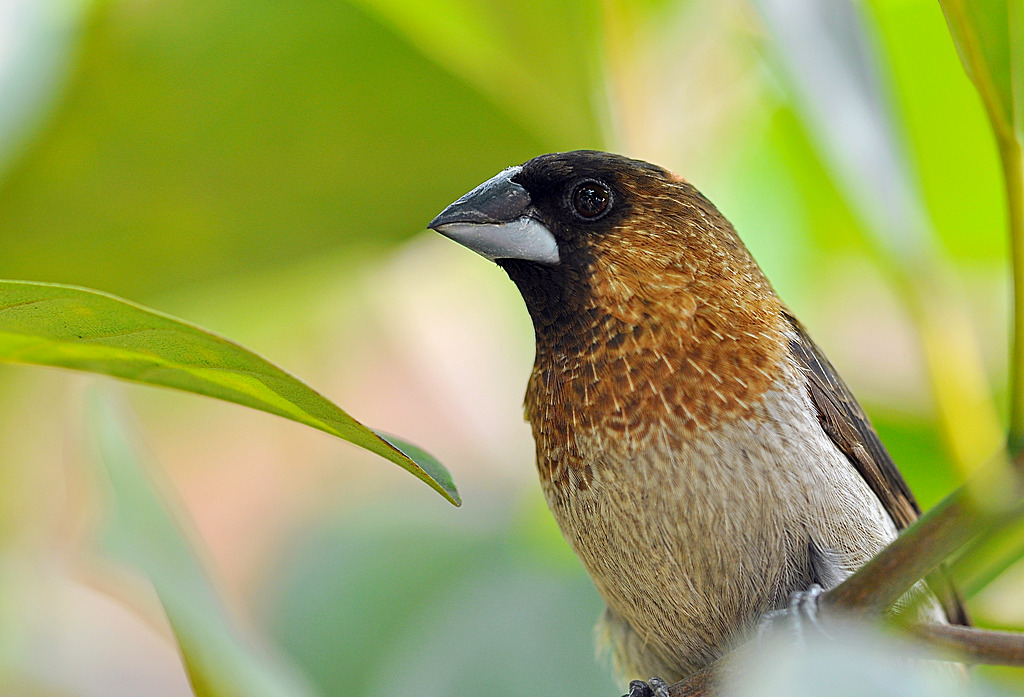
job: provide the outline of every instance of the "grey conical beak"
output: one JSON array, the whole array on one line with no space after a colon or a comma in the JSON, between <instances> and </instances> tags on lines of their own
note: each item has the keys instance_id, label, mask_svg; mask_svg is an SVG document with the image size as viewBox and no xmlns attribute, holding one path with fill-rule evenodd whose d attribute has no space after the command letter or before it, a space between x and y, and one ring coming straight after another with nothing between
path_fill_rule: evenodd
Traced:
<instances>
[{"instance_id":1,"label":"grey conical beak","mask_svg":"<svg viewBox=\"0 0 1024 697\"><path fill-rule=\"evenodd\" d=\"M559 264L559 254L556 239L547 227L532 216L532 201L526 189L511 180L522 168L513 167L503 171L460 198L443 210L428 226L493 261L500 259L521 259L550 265Z\"/></svg>"}]
</instances>

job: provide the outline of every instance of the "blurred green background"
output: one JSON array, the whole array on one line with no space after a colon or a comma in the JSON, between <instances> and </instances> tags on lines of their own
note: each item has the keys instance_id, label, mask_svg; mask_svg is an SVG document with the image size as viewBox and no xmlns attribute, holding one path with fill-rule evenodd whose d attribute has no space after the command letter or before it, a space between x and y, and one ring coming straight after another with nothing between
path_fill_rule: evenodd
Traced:
<instances>
[{"instance_id":1,"label":"blurred green background","mask_svg":"<svg viewBox=\"0 0 1024 697\"><path fill-rule=\"evenodd\" d=\"M531 327L514 289L498 269L422 228L446 204L501 169L547 151L598 147L657 162L693 181L732 220L774 283L858 394L925 508L944 496L990 449L1005 388L1007 280L1003 204L995 149L981 106L957 59L939 7L933 0L870 0L832 25L825 43L872 68L845 93L841 65L815 60L815 76L794 69L801 21L777 2L728 0L477 1L0 0L0 277L78 284L122 295L229 336L297 375L365 422L418 443L450 467L466 503L458 511L394 466L298 424L212 400L135 386L117 386L160 489L189 532L234 622L292 665L314 694L521 695L552 687L571 695L617 694L605 666L594 661L590 631L601 602L553 526L539 494L521 400L532 357ZM0 364L0 693L13 696L186 695L191 693L160 604L143 575L96 552L110 513L111 486L89 463L86 393L101 379ZM1015 567L971 600L976 616L1000 626L1024 626L1024 569ZM868 146L891 144L895 163Z\"/></svg>"}]
</instances>

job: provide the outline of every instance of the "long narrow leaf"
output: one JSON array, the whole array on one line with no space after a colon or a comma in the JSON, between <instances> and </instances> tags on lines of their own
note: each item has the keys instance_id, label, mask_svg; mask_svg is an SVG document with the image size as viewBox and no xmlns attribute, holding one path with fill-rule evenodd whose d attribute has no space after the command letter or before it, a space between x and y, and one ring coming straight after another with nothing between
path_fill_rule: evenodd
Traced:
<instances>
[{"instance_id":1,"label":"long narrow leaf","mask_svg":"<svg viewBox=\"0 0 1024 697\"><path fill-rule=\"evenodd\" d=\"M921 194L919 181L905 151L901 128L892 107L882 68L862 5L850 0L755 0L772 40L771 48L793 97L800 117L841 192L863 224L877 258L890 275L917 324L932 387L958 465L967 473L982 464L1000 447L1003 438L970 312L956 292L957 277L938 247L930 213Z\"/></svg>"},{"instance_id":2,"label":"long narrow leaf","mask_svg":"<svg viewBox=\"0 0 1024 697\"><path fill-rule=\"evenodd\" d=\"M851 0L754 0L772 40L771 47L797 107L798 113L853 210L865 222L875 244L903 264L926 254L931 244L929 220L903 148L900 131L895 121L879 63L861 9Z\"/></svg>"},{"instance_id":3,"label":"long narrow leaf","mask_svg":"<svg viewBox=\"0 0 1024 697\"><path fill-rule=\"evenodd\" d=\"M96 459L110 485L109 518L103 540L105 553L145 573L152 582L172 627L195 694L199 697L312 697L313 693L301 677L274 653L240 630L231 619L179 523L182 515L171 496L156 486L134 449L118 415L108 400L91 399L89 431L94 445Z\"/></svg>"},{"instance_id":4,"label":"long narrow leaf","mask_svg":"<svg viewBox=\"0 0 1024 697\"><path fill-rule=\"evenodd\" d=\"M1014 453L1024 447L1024 0L940 0L950 33L966 72L975 86L985 107L997 141L1003 172L1012 255L1013 283L1013 342L1011 352L1011 409L1008 443Z\"/></svg>"},{"instance_id":5,"label":"long narrow leaf","mask_svg":"<svg viewBox=\"0 0 1024 697\"><path fill-rule=\"evenodd\" d=\"M443 465L423 451L375 433L296 378L239 345L197 327L111 295L71 286L0 280L0 361L61 367L98 373L146 384L169 387L232 402L288 418L342 438L379 455L411 472L457 506L461 502L451 477Z\"/></svg>"},{"instance_id":6,"label":"long narrow leaf","mask_svg":"<svg viewBox=\"0 0 1024 697\"><path fill-rule=\"evenodd\" d=\"M1024 39L1024 3L1018 0L939 0L950 32L966 72L976 87L985 105L998 137L1005 138L1015 129L1019 138L1022 134L1024 113Z\"/></svg>"},{"instance_id":7,"label":"long narrow leaf","mask_svg":"<svg viewBox=\"0 0 1024 697\"><path fill-rule=\"evenodd\" d=\"M601 14L600 2L557 3L533 0L510 3L499 0L350 0L394 29L430 59L467 82L547 141L557 143L573 142L600 145L603 104L598 96L603 94L597 55Z\"/></svg>"}]
</instances>

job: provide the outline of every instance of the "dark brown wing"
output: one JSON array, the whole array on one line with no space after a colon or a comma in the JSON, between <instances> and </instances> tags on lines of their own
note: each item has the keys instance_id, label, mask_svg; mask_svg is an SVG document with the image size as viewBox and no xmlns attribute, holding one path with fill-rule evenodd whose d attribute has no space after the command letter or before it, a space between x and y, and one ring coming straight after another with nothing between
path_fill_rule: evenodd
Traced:
<instances>
[{"instance_id":1,"label":"dark brown wing","mask_svg":"<svg viewBox=\"0 0 1024 697\"><path fill-rule=\"evenodd\" d=\"M808 389L823 429L829 437L850 460L879 499L899 529L903 529L918 518L921 511L908 486L880 440L868 417L830 363L797 320L787 313L787 317L796 334L790 341L790 351L808 378Z\"/></svg>"},{"instance_id":2,"label":"dark brown wing","mask_svg":"<svg viewBox=\"0 0 1024 697\"><path fill-rule=\"evenodd\" d=\"M785 316L794 329L795 335L790 341L790 350L797 363L808 379L808 390L824 431L853 464L883 505L900 531L917 519L921 511L908 486L878 436L868 417L833 367L796 318L786 312ZM970 624L966 614L954 589L944 574L938 574L939 578L930 578L930 583L939 596L950 621L959 624Z\"/></svg>"}]
</instances>

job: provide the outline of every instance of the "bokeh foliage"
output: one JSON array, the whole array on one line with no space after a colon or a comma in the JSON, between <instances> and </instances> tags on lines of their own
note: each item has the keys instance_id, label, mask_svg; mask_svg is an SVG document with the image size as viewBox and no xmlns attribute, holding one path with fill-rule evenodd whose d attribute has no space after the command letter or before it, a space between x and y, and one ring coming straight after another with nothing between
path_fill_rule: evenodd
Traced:
<instances>
[{"instance_id":1,"label":"bokeh foliage","mask_svg":"<svg viewBox=\"0 0 1024 697\"><path fill-rule=\"evenodd\" d=\"M925 264L916 257L894 258L828 143L846 136L821 122L814 89L802 91L767 14L772 2L649 0L568 3L449 0L350 0L339 2L54 0L40 4L63 27L79 23L48 56L0 66L32 76L65 55L68 70L21 132L28 134L0 165L0 277L83 285L129 297L222 331L351 395L353 414L383 403L445 411L446 385L434 382L439 402L416 402L414 386L397 379L359 392L359 375L403 349L425 366L439 359L414 319L468 311L454 296L451 307L415 305L412 315L373 299L395 255L413 255L412 284L444 285L444 274L482 263L440 246L458 262L435 267L417 235L439 208L498 170L542 152L594 147L654 160L683 174L719 205L861 398L923 505L934 503L962 477L963 442L954 431L980 411L936 385L935 375L974 361L966 389L988 401L981 417L1002 413L1006 380L1005 218L996 148L982 107L959 62L940 8L933 0L877 0L856 4L865 52L877 68L878 115L923 211ZM467 499L467 511L439 511L402 487L344 498L364 465L341 463L344 482L325 486L327 501L288 502L291 517L234 594L198 585L197 597L225 592L229 616L250 617L321 694L372 694L388 683L417 694L520 694L555 682L575 694L615 694L603 668L590 663L589 629L600 603L539 504L527 454L514 476L491 470L461 445L479 427L466 423L420 443L445 457ZM18 427L56 380L0 366L5 393L0 506L0 582L0 618L10 629L0 641L0 686L27 694L118 694L112 680L95 687L62 662L48 674L27 648L43 636L25 608L45 558L75 556L91 544L52 523L77 505L103 512L103 499L75 503L81 482L18 441L39 435ZM202 416L183 422L172 408L143 429L156 441L195 438L221 452L239 450L233 426ZM913 284L956 300L963 321L946 329L971 340L930 352ZM976 599L982 619L1024 618L1024 601L994 586ZM215 458L168 462L166 448L156 456L180 487L198 469L232 469ZM181 505L202 520L231 503L194 494ZM160 416L167 396L129 393L130 404ZM487 352L470 325L445 343ZM222 548L210 566L233 568L233 556ZM47 488L61 480L69 491L54 502ZM299 478L306 445L290 450ZM58 428L69 452L88 451ZM473 383L464 389L485 395L490 385ZM103 589L131 608L113 583ZM206 633L233 632L231 619Z\"/></svg>"}]
</instances>

